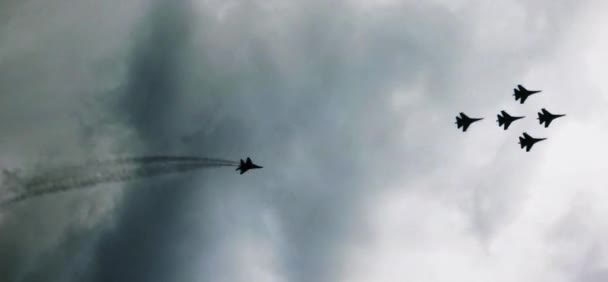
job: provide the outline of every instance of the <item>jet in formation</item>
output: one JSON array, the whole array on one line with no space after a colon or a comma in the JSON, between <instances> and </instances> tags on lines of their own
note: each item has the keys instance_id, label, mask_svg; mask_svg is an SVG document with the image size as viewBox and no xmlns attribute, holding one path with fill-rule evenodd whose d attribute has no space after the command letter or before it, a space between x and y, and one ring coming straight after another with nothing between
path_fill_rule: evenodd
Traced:
<instances>
[{"instance_id":1,"label":"jet in formation","mask_svg":"<svg viewBox=\"0 0 608 282\"><path fill-rule=\"evenodd\" d=\"M529 135L525 132L523 133L523 137L519 137L519 143L517 144L520 144L522 149L525 147L526 148L526 152L529 152L533 145L538 142L544 140L548 139L546 138L534 138Z\"/></svg>"},{"instance_id":2,"label":"jet in formation","mask_svg":"<svg viewBox=\"0 0 608 282\"><path fill-rule=\"evenodd\" d=\"M461 111L460 116L457 116L456 119L457 128L461 128L462 126L463 132L467 132L466 131L471 124L475 122L484 119L482 118L471 118L467 116L463 113Z\"/></svg>"},{"instance_id":3,"label":"jet in formation","mask_svg":"<svg viewBox=\"0 0 608 282\"><path fill-rule=\"evenodd\" d=\"M243 161L243 159L240 160L240 164L236 170L240 170L240 173L241 175L247 171L251 169L259 169L264 167L260 166L259 166L253 163L249 157L247 157L246 161Z\"/></svg>"},{"instance_id":4,"label":"jet in formation","mask_svg":"<svg viewBox=\"0 0 608 282\"><path fill-rule=\"evenodd\" d=\"M517 89L514 89L514 92L513 96L515 96L515 101L520 100L520 104L523 104L528 97L533 94L535 94L541 92L541 90L528 90L524 87L521 85L517 85Z\"/></svg>"},{"instance_id":5,"label":"jet in formation","mask_svg":"<svg viewBox=\"0 0 608 282\"><path fill-rule=\"evenodd\" d=\"M540 110L542 111L540 112L538 112L538 119L540 124L543 125L541 124L545 123L545 128L549 127L550 124L554 119L565 116L565 114L553 114L548 111L544 108Z\"/></svg>"},{"instance_id":6,"label":"jet in formation","mask_svg":"<svg viewBox=\"0 0 608 282\"><path fill-rule=\"evenodd\" d=\"M512 116L503 110L502 112L501 110L502 117L500 114L496 116L498 117L497 121L499 126L503 126L504 124L504 130L507 130L511 123L516 120L524 118L526 116Z\"/></svg>"}]
</instances>

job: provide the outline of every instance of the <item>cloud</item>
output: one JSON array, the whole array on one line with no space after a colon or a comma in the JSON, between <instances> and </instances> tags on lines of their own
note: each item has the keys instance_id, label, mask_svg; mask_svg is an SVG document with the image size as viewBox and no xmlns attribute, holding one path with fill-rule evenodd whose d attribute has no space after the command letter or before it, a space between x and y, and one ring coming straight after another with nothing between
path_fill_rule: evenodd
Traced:
<instances>
[{"instance_id":1,"label":"cloud","mask_svg":"<svg viewBox=\"0 0 608 282\"><path fill-rule=\"evenodd\" d=\"M45 106L47 115L78 108L83 127L75 125L68 135L56 133L55 127L69 128L74 119L66 117L35 131L38 138L14 137L2 147L14 164L42 152L51 160L72 152L64 148L95 149L96 155L117 151L135 153L186 153L234 159L250 156L266 168L238 177L233 171L221 170L129 184L123 195L107 192L105 205L86 193L39 200L36 209L23 207L30 217L17 217L17 212L6 213L0 229L13 231L11 237L0 237L0 247L9 251L6 281L32 280L149 281L250 281L399 281L412 278L420 280L519 281L598 279L602 274L601 254L574 248L579 241L592 248L605 232L584 222L602 215L602 209L580 206L601 207L602 163L587 160L601 155L604 98L600 76L605 70L594 62L603 43L593 25L601 21L596 2L501 1L496 3L473 1L416 3L409 1L318 1L296 2L268 1L158 1L128 8L92 31L85 28L85 15L112 7L117 3L79 9L73 18L47 24L39 43L24 38L0 51L0 67L34 65L8 71L11 81L26 75L47 78L46 82L9 88L2 80L3 92L31 92L31 96L3 98L25 110L16 112L23 124L34 127L35 103L43 93L67 93ZM68 52L79 36L49 40L52 29L106 39L76 53L80 68L66 67L68 59L51 59ZM453 116L462 111L487 118L465 134L454 129ZM512 101L511 88L518 83L545 90L522 106ZM493 116L502 109L529 117L504 132L494 124ZM550 139L528 154L517 148L516 137L523 131ZM538 126L534 117L540 107L569 114L546 130ZM40 45L55 41L54 49L32 51L37 57L18 55L22 46ZM68 201L99 207L100 211L74 213L63 205ZM54 230L44 245L22 235L41 230ZM582 136L594 136L584 152L575 148ZM57 14L67 14L67 2L57 0L53 5ZM65 87L81 72L92 72L76 86ZM44 76L60 65L71 71L66 75ZM65 145L63 136L80 136L75 145ZM25 30L7 34L6 28L0 36L12 38L23 36ZM90 93L83 108L75 93ZM16 228L17 218L25 218L31 227ZM66 261L70 269L47 262L56 260ZM25 132L24 127L6 123L1 125ZM78 221L82 213L95 215ZM39 223L44 213L48 226ZM30 14L40 10L26 6Z\"/></svg>"},{"instance_id":2,"label":"cloud","mask_svg":"<svg viewBox=\"0 0 608 282\"><path fill-rule=\"evenodd\" d=\"M36 169L39 164L53 165L68 160L77 160L120 152L115 146L125 141L126 129L117 125L110 126L105 122L108 112L101 103L103 94L115 87L115 73L108 73L99 62L120 56L123 41L129 37L127 33L115 29L130 22L122 13L135 7L135 2L123 6L124 10L115 12L111 5L87 1L76 4L65 1L31 1L26 3L4 2L0 5L3 14L0 32L0 93L0 130L3 134L0 138L0 166L7 169L20 168L28 172ZM64 268L77 254L95 241L94 236L111 218L111 212L119 199L120 191L102 189L52 198L34 200L0 212L0 247L2 251L0 258L0 281L16 281L57 280ZM92 233L90 240L79 246L69 245L73 238L81 238ZM103 13L109 18L100 21Z\"/></svg>"}]
</instances>

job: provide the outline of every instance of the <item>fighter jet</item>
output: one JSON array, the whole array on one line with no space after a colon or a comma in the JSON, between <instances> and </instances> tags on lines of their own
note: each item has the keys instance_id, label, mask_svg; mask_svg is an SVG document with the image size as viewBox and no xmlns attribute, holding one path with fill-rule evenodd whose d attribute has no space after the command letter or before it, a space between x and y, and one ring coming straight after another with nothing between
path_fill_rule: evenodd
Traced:
<instances>
[{"instance_id":1,"label":"fighter jet","mask_svg":"<svg viewBox=\"0 0 608 282\"><path fill-rule=\"evenodd\" d=\"M241 175L247 171L251 169L259 169L264 167L253 164L250 158L248 156L246 160L247 161L240 160L240 164L238 168L235 170L240 170L240 173Z\"/></svg>"},{"instance_id":2,"label":"fighter jet","mask_svg":"<svg viewBox=\"0 0 608 282\"><path fill-rule=\"evenodd\" d=\"M456 119L457 128L463 128L463 132L466 132L471 123L484 119L482 118L470 118L464 114L465 113L460 112L460 117L457 116Z\"/></svg>"},{"instance_id":3,"label":"fighter jet","mask_svg":"<svg viewBox=\"0 0 608 282\"><path fill-rule=\"evenodd\" d=\"M515 101L520 100L520 104L523 104L528 97L528 96L541 92L541 90L528 90L521 85L517 85L518 89L514 89L514 93L513 96L515 96Z\"/></svg>"},{"instance_id":4,"label":"fighter jet","mask_svg":"<svg viewBox=\"0 0 608 282\"><path fill-rule=\"evenodd\" d=\"M545 125L545 128L547 128L554 119L565 116L565 114L557 114L559 115L552 114L549 112L544 108L542 108L540 113L539 111L537 120L538 119L540 124L543 124L544 121Z\"/></svg>"},{"instance_id":5,"label":"fighter jet","mask_svg":"<svg viewBox=\"0 0 608 282\"><path fill-rule=\"evenodd\" d=\"M525 132L523 134L523 138L521 137L519 137L519 143L517 144L520 144L522 149L525 147L526 147L526 152L529 152L533 145L538 142L544 140L548 139L546 138L534 138L529 135Z\"/></svg>"},{"instance_id":6,"label":"fighter jet","mask_svg":"<svg viewBox=\"0 0 608 282\"><path fill-rule=\"evenodd\" d=\"M502 117L500 114L496 116L498 117L497 121L499 126L503 126L504 124L504 130L507 130L511 123L516 120L524 118L526 116L512 116L503 110L502 112L501 110Z\"/></svg>"}]
</instances>

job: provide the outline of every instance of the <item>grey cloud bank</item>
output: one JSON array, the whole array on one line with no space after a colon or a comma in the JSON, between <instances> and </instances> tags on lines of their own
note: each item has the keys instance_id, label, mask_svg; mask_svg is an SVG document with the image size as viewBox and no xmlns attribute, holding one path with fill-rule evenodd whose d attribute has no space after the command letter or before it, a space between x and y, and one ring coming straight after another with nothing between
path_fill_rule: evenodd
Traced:
<instances>
[{"instance_id":1,"label":"grey cloud bank","mask_svg":"<svg viewBox=\"0 0 608 282\"><path fill-rule=\"evenodd\" d=\"M185 153L233 159L250 156L266 168L240 177L233 171L218 170L129 184L120 189L103 188L34 200L0 214L0 281L281 281L488 281L600 281L606 274L601 265L603 224L592 228L588 218L602 220L605 180L600 173L607 166L597 161L603 139L605 95L596 77L607 72L592 59L588 65L578 63L581 54L598 52L593 19L605 4L595 1L476 2L340 1L233 1L82 2L59 0L2 4L4 29L0 29L0 116L2 167L29 165L29 160L50 161L128 152L132 154ZM524 128L551 138L528 154L520 150L515 140ZM477 113L488 118L463 135L452 123L458 111ZM520 108L510 94L516 82L545 90L543 96L533 97ZM570 115L544 131L533 117L541 106ZM493 120L501 108L529 116L504 133ZM575 134L596 137L582 151Z\"/></svg>"}]
</instances>

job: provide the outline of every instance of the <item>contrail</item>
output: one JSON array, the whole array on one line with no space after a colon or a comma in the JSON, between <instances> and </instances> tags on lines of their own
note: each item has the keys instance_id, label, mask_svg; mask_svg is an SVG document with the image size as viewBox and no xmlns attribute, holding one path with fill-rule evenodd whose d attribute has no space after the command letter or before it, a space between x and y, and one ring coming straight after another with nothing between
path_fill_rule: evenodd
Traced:
<instances>
[{"instance_id":1,"label":"contrail","mask_svg":"<svg viewBox=\"0 0 608 282\"><path fill-rule=\"evenodd\" d=\"M86 173L91 170L98 171L105 171L115 166L119 165L125 167L129 165L133 166L137 166L155 164L184 164L188 163L195 164L214 164L219 166L223 166L227 165L232 166L237 166L239 162L214 158L187 156L146 156L142 157L126 157L103 160L94 160L88 161L83 164L77 164L65 165L49 169L47 168L43 168L35 175L29 179L29 184L38 184L45 181L49 178L55 178L82 173Z\"/></svg>"},{"instance_id":2,"label":"contrail","mask_svg":"<svg viewBox=\"0 0 608 282\"><path fill-rule=\"evenodd\" d=\"M235 165L239 164L238 162L215 158L191 156L163 156L157 155L159 156L130 157L126 157L103 160L89 160L83 164L73 165L64 165L59 168L55 168L46 173L59 173L67 171L72 171L82 169L93 169L94 167L98 167L116 165L120 164L121 165L130 164L137 165L155 163L175 163L198 162Z\"/></svg>"},{"instance_id":3,"label":"contrail","mask_svg":"<svg viewBox=\"0 0 608 282\"><path fill-rule=\"evenodd\" d=\"M192 156L146 156L142 157L125 157L102 161L97 161L93 163L100 163L107 164L114 163L112 164L125 163L148 163L171 162L180 162L191 161L195 162L198 161L203 162L224 163L229 164L238 165L238 162L227 160L215 158L202 157Z\"/></svg>"},{"instance_id":4,"label":"contrail","mask_svg":"<svg viewBox=\"0 0 608 282\"><path fill-rule=\"evenodd\" d=\"M16 195L0 202L0 207L39 196L78 189L91 188L99 184L125 181L168 174L183 172L206 168L236 166L228 161L215 159L192 157L152 156L148 157L125 158L91 163L87 165L75 166L69 169L64 167L25 179L20 181L20 192Z\"/></svg>"}]
</instances>

